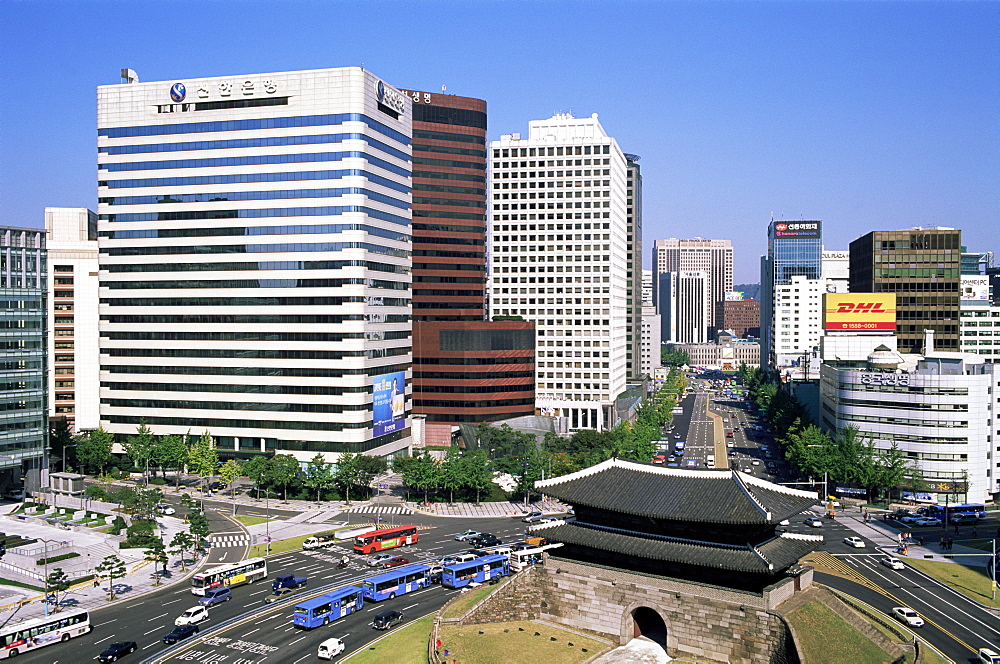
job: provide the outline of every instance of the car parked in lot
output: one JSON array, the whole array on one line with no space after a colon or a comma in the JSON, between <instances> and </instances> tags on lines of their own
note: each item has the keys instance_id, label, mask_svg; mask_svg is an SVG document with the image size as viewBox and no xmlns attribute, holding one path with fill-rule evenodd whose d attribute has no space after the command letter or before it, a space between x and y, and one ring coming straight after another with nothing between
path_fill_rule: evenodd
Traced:
<instances>
[{"instance_id":1,"label":"car parked in lot","mask_svg":"<svg viewBox=\"0 0 1000 664\"><path fill-rule=\"evenodd\" d=\"M866 544L860 537L855 536L851 536L843 539L843 543L855 548L865 548Z\"/></svg>"},{"instance_id":2,"label":"car parked in lot","mask_svg":"<svg viewBox=\"0 0 1000 664\"><path fill-rule=\"evenodd\" d=\"M454 539L457 541L464 541L477 536L481 534L480 532L475 530L470 529L456 535Z\"/></svg>"},{"instance_id":3,"label":"car parked in lot","mask_svg":"<svg viewBox=\"0 0 1000 664\"><path fill-rule=\"evenodd\" d=\"M894 617L911 627L920 627L924 625L924 620L912 609L905 607L895 607L891 609L891 611Z\"/></svg>"},{"instance_id":4,"label":"car parked in lot","mask_svg":"<svg viewBox=\"0 0 1000 664\"><path fill-rule=\"evenodd\" d=\"M410 560L408 558L400 556L396 556L385 562L382 566L386 569L403 565L409 564Z\"/></svg>"},{"instance_id":5,"label":"car parked in lot","mask_svg":"<svg viewBox=\"0 0 1000 664\"><path fill-rule=\"evenodd\" d=\"M209 610L204 606L199 605L188 609L174 621L175 626L180 626L200 623L209 619Z\"/></svg>"},{"instance_id":6,"label":"car parked in lot","mask_svg":"<svg viewBox=\"0 0 1000 664\"><path fill-rule=\"evenodd\" d=\"M176 626L173 630L163 637L163 643L170 645L174 644L198 633L199 629L197 625L191 624L190 625Z\"/></svg>"},{"instance_id":7,"label":"car parked in lot","mask_svg":"<svg viewBox=\"0 0 1000 664\"><path fill-rule=\"evenodd\" d=\"M881 564L895 570L902 570L906 568L903 562L897 558L893 557L887 557L880 560Z\"/></svg>"},{"instance_id":8,"label":"car parked in lot","mask_svg":"<svg viewBox=\"0 0 1000 664\"><path fill-rule=\"evenodd\" d=\"M136 651L137 647L136 642L130 641L125 642L116 642L111 644L101 653L97 656L97 660L101 662L115 662L120 658Z\"/></svg>"},{"instance_id":9,"label":"car parked in lot","mask_svg":"<svg viewBox=\"0 0 1000 664\"><path fill-rule=\"evenodd\" d=\"M388 553L379 553L374 556L367 561L368 566L374 567L384 565L385 563L393 558L393 555Z\"/></svg>"},{"instance_id":10,"label":"car parked in lot","mask_svg":"<svg viewBox=\"0 0 1000 664\"><path fill-rule=\"evenodd\" d=\"M403 615L400 611L388 610L387 611L383 611L375 615L371 624L374 629L381 630L387 630L396 625L402 622Z\"/></svg>"},{"instance_id":11,"label":"car parked in lot","mask_svg":"<svg viewBox=\"0 0 1000 664\"><path fill-rule=\"evenodd\" d=\"M341 654L345 648L345 644L340 638L332 637L320 643L317 652L317 658L324 660L331 660L337 655Z\"/></svg>"},{"instance_id":12,"label":"car parked in lot","mask_svg":"<svg viewBox=\"0 0 1000 664\"><path fill-rule=\"evenodd\" d=\"M823 522L820 518L816 517L810 517L805 519L803 523L811 527L818 528L823 526Z\"/></svg>"}]
</instances>

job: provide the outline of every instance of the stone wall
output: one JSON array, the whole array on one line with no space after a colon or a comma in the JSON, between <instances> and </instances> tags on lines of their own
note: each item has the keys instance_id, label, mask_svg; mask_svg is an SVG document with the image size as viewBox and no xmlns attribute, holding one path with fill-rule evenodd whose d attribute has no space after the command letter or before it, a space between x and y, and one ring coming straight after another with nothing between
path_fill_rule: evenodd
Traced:
<instances>
[{"instance_id":1,"label":"stone wall","mask_svg":"<svg viewBox=\"0 0 1000 664\"><path fill-rule=\"evenodd\" d=\"M490 595L462 618L462 624L488 623L512 621L523 621L539 619L543 602L541 583L542 574L533 571L539 568L533 566L518 574Z\"/></svg>"},{"instance_id":2,"label":"stone wall","mask_svg":"<svg viewBox=\"0 0 1000 664\"><path fill-rule=\"evenodd\" d=\"M608 635L624 645L633 637L633 612L640 607L647 607L657 612L666 625L667 654L672 657L688 657L699 660L751 664L796 664L798 659L785 622L778 614L768 610L767 599L759 594L739 592L671 579L652 577L551 559L538 571L542 599L540 618L571 627Z\"/></svg>"}]
</instances>

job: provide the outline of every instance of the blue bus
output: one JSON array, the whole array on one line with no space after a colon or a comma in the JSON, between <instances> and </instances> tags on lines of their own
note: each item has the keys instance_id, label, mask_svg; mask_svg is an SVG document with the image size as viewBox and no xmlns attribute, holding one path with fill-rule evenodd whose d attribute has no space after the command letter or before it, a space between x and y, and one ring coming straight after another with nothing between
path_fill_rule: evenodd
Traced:
<instances>
[{"instance_id":1,"label":"blue bus","mask_svg":"<svg viewBox=\"0 0 1000 664\"><path fill-rule=\"evenodd\" d=\"M347 586L315 598L307 600L295 606L293 616L293 623L294 627L305 629L312 629L343 617L363 608L364 604L364 593L362 588L355 586Z\"/></svg>"},{"instance_id":2,"label":"blue bus","mask_svg":"<svg viewBox=\"0 0 1000 664\"><path fill-rule=\"evenodd\" d=\"M508 556L502 555L486 555L473 560L444 567L441 582L444 587L459 588L466 586L473 582L481 583L510 574L510 560Z\"/></svg>"},{"instance_id":3,"label":"blue bus","mask_svg":"<svg viewBox=\"0 0 1000 664\"><path fill-rule=\"evenodd\" d=\"M426 587L431 584L430 575L430 567L426 565L414 564L392 569L363 581L362 586L365 598L372 601L380 601L384 599L389 599Z\"/></svg>"},{"instance_id":4,"label":"blue bus","mask_svg":"<svg viewBox=\"0 0 1000 664\"><path fill-rule=\"evenodd\" d=\"M928 516L940 519L944 522L946 513L949 519L960 514L974 516L977 518L985 518L986 514L985 504L968 504L950 505L946 506L938 505L930 505L925 508L925 511Z\"/></svg>"}]
</instances>

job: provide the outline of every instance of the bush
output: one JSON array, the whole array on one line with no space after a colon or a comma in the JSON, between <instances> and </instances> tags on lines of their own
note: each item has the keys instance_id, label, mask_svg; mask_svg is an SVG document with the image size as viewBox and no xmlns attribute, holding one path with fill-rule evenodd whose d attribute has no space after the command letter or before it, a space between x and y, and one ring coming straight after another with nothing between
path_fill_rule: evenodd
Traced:
<instances>
[{"instance_id":1,"label":"bush","mask_svg":"<svg viewBox=\"0 0 1000 664\"><path fill-rule=\"evenodd\" d=\"M126 526L125 520L121 515L117 515L111 525L110 533L114 535L119 535Z\"/></svg>"},{"instance_id":2,"label":"bush","mask_svg":"<svg viewBox=\"0 0 1000 664\"><path fill-rule=\"evenodd\" d=\"M102 487L94 485L88 485L85 491L85 496L89 498L104 501L109 497L107 491Z\"/></svg>"},{"instance_id":3,"label":"bush","mask_svg":"<svg viewBox=\"0 0 1000 664\"><path fill-rule=\"evenodd\" d=\"M167 480L159 477L149 479L149 484L158 485L162 486L167 484Z\"/></svg>"},{"instance_id":4,"label":"bush","mask_svg":"<svg viewBox=\"0 0 1000 664\"><path fill-rule=\"evenodd\" d=\"M47 558L42 558L36 561L36 566L41 566L81 556L80 554L75 552L64 554Z\"/></svg>"}]
</instances>

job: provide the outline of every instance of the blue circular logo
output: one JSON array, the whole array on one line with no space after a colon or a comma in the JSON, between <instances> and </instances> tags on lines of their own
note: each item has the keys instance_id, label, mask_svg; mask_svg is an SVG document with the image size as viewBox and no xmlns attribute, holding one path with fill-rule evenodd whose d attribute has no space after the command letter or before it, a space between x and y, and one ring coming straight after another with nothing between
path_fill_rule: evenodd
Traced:
<instances>
[{"instance_id":1,"label":"blue circular logo","mask_svg":"<svg viewBox=\"0 0 1000 664\"><path fill-rule=\"evenodd\" d=\"M384 100L385 94L385 86L383 81L379 80L377 84L377 99L380 103Z\"/></svg>"},{"instance_id":2,"label":"blue circular logo","mask_svg":"<svg viewBox=\"0 0 1000 664\"><path fill-rule=\"evenodd\" d=\"M170 90L170 96L172 100L176 102L180 102L184 100L186 96L186 86L182 83L175 83Z\"/></svg>"}]
</instances>

